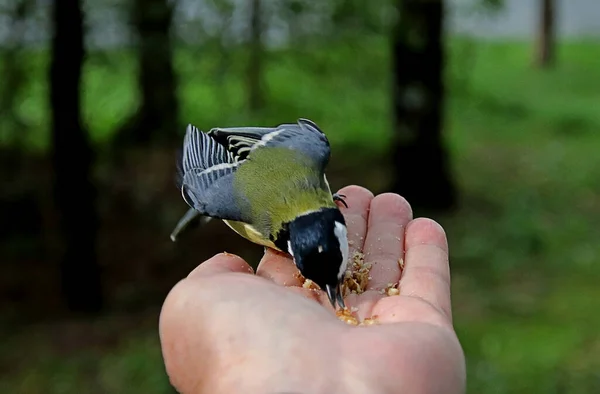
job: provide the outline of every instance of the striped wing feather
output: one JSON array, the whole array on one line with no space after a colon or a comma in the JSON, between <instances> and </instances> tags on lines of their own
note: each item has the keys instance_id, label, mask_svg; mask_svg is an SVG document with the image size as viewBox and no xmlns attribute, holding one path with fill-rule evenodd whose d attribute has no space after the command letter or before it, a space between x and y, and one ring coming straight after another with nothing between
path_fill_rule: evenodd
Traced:
<instances>
[{"instance_id":1,"label":"striped wing feather","mask_svg":"<svg viewBox=\"0 0 600 394\"><path fill-rule=\"evenodd\" d=\"M226 147L233 155L235 161L244 161L252 151L261 147L275 146L286 147L301 152L308 157L313 157L316 166L324 168L330 158L330 147L329 142L322 130L311 120L300 118L296 124L283 124L272 128L260 127L218 128L211 129L207 134Z\"/></svg>"},{"instance_id":2,"label":"striped wing feather","mask_svg":"<svg viewBox=\"0 0 600 394\"><path fill-rule=\"evenodd\" d=\"M190 124L186 131L181 158L179 166L182 173L181 178L181 192L186 203L204 215L222 219L241 220L243 216L239 210L232 202L233 194L232 182L234 173L238 167L239 163L235 161L233 154L207 134L202 132Z\"/></svg>"}]
</instances>

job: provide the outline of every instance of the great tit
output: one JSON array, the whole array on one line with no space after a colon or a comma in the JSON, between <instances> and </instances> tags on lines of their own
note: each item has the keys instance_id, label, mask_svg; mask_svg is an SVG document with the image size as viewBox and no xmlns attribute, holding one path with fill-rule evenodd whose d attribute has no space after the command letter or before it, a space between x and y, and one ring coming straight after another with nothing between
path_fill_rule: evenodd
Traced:
<instances>
[{"instance_id":1,"label":"great tit","mask_svg":"<svg viewBox=\"0 0 600 394\"><path fill-rule=\"evenodd\" d=\"M172 241L182 229L197 216L220 219L241 236L252 242L289 254L302 275L315 283L326 292L333 307L339 306L345 309L341 285L346 270L349 250L346 224L337 202L347 206L343 195L332 193L324 172L330 158L330 144L323 131L312 121L300 118L296 124L282 124L276 127L214 128L207 132L202 132L192 125L188 125L178 166L178 183L183 199L191 208L179 222L171 236Z\"/></svg>"}]
</instances>

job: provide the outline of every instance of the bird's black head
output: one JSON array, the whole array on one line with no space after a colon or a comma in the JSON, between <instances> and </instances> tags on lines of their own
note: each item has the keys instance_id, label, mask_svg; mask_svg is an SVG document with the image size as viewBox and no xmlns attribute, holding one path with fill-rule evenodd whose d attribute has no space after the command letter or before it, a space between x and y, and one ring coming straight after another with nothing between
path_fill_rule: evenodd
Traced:
<instances>
[{"instance_id":1,"label":"bird's black head","mask_svg":"<svg viewBox=\"0 0 600 394\"><path fill-rule=\"evenodd\" d=\"M304 277L313 281L326 291L335 309L336 301L344 308L343 298L340 292L340 285L346 270L348 255L348 249L347 230L344 218L338 208L327 208L298 217L288 224L289 236L288 250L293 257L296 265Z\"/></svg>"}]
</instances>

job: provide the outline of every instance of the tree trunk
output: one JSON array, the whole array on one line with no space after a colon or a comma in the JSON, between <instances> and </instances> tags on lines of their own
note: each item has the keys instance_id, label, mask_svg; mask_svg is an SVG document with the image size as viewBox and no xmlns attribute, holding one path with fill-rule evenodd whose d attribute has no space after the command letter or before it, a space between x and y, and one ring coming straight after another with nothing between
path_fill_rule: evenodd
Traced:
<instances>
[{"instance_id":1,"label":"tree trunk","mask_svg":"<svg viewBox=\"0 0 600 394\"><path fill-rule=\"evenodd\" d=\"M135 145L146 145L174 140L177 136L178 116L177 83L172 61L173 53L171 38L171 29L173 10L168 0L133 0L132 19L138 39L137 47L138 67L138 83L141 103L138 111L134 117L127 122L124 128L118 135L117 144L122 146Z\"/></svg>"},{"instance_id":2,"label":"tree trunk","mask_svg":"<svg viewBox=\"0 0 600 394\"><path fill-rule=\"evenodd\" d=\"M251 30L250 56L248 68L248 107L251 112L255 112L261 109L264 105L262 79L263 50L262 35L262 17L261 0L252 0L251 7L251 22L250 26Z\"/></svg>"},{"instance_id":3,"label":"tree trunk","mask_svg":"<svg viewBox=\"0 0 600 394\"><path fill-rule=\"evenodd\" d=\"M448 167L448 160L442 137L445 90L444 79L445 54L444 49L444 5L442 0L423 1L419 0L397 0L399 18L393 34L392 55L394 83L393 88L394 125L395 133L393 160L395 175L393 190L402 195L415 207L438 210L447 210L452 208L456 201L455 190Z\"/></svg>"},{"instance_id":4,"label":"tree trunk","mask_svg":"<svg viewBox=\"0 0 600 394\"><path fill-rule=\"evenodd\" d=\"M95 191L91 178L93 155L86 131L82 127L80 116L80 85L82 66L84 57L83 16L81 0L54 0L53 13L54 33L52 43L52 59L50 67L50 104L52 112L52 158L54 169L54 196L59 214L62 248L60 271L63 291L68 307L75 312L96 312L101 309L103 299L99 266L96 259L95 247L97 228L97 215L95 207Z\"/></svg>"},{"instance_id":5,"label":"tree trunk","mask_svg":"<svg viewBox=\"0 0 600 394\"><path fill-rule=\"evenodd\" d=\"M0 131L0 136L13 145L16 151L24 150L28 133L27 127L17 109L21 104L19 98L27 84L29 75L26 69L27 55L23 49L25 45L28 18L31 14L34 4L33 0L20 0L15 3L14 7L8 15L3 15L8 18L7 29L8 34L3 44L2 63L0 67L0 75L2 75L2 83L0 83L0 112L3 116L0 120L0 129L5 128L4 132ZM19 168L19 159L11 164L12 168ZM19 177L18 172L13 172L14 176Z\"/></svg>"},{"instance_id":6,"label":"tree trunk","mask_svg":"<svg viewBox=\"0 0 600 394\"><path fill-rule=\"evenodd\" d=\"M540 13L538 38L537 63L539 68L547 68L552 66L555 61L555 43L556 39L555 34L555 0L540 0Z\"/></svg>"}]
</instances>

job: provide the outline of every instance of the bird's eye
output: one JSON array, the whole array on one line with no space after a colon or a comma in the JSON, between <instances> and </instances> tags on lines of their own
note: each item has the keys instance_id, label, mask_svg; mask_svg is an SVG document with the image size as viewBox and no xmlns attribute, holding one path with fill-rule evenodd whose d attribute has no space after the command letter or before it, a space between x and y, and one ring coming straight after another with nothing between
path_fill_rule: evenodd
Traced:
<instances>
[{"instance_id":1,"label":"bird's eye","mask_svg":"<svg viewBox=\"0 0 600 394\"><path fill-rule=\"evenodd\" d=\"M323 251L323 247L322 245L318 245L318 253L322 253Z\"/></svg>"}]
</instances>

